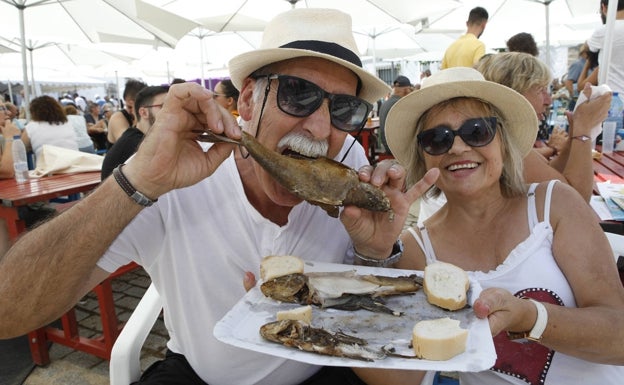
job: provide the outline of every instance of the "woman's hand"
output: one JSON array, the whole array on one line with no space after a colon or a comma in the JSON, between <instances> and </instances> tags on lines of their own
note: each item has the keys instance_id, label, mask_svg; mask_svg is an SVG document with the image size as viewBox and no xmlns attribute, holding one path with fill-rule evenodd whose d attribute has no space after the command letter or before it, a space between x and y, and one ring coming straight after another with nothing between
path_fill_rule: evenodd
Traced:
<instances>
[{"instance_id":1,"label":"woman's hand","mask_svg":"<svg viewBox=\"0 0 624 385\"><path fill-rule=\"evenodd\" d=\"M592 92L591 85L586 84L582 91L587 98L587 101L577 105L573 113L569 112L566 113L570 126L569 131L571 137L584 135L591 136L591 132L593 127L600 125L607 116L611 101L611 94L607 93L593 99L590 99Z\"/></svg>"},{"instance_id":2,"label":"woman's hand","mask_svg":"<svg viewBox=\"0 0 624 385\"><path fill-rule=\"evenodd\" d=\"M241 131L231 114L219 107L212 97L212 92L194 83L173 84L165 98L162 109L157 113L155 122L149 130L132 161L124 169L124 173L137 190L154 199L171 190L192 185L211 175L230 154L235 145L222 143L213 145L206 153L196 140L197 132L209 130L217 134L223 134L234 139L241 139Z\"/></svg>"},{"instance_id":3,"label":"woman's hand","mask_svg":"<svg viewBox=\"0 0 624 385\"><path fill-rule=\"evenodd\" d=\"M473 306L475 315L479 318L487 318L488 320L492 336L498 335L501 331L522 332L531 330L535 324L537 317L537 311L535 305L528 300L519 298L515 296L506 290L498 288L489 288L482 291L479 297L475 302Z\"/></svg>"},{"instance_id":4,"label":"woman's hand","mask_svg":"<svg viewBox=\"0 0 624 385\"><path fill-rule=\"evenodd\" d=\"M429 170L422 179L411 188L404 192L405 179L406 171L396 160L384 160L375 167L365 166L359 170L360 180L370 183L381 188L391 202L392 213L374 212L352 206L345 207L341 214L341 221L350 235L354 246L359 253L368 257L383 259L389 256L393 245L401 232L412 203L429 189L437 179L439 175L439 169Z\"/></svg>"}]
</instances>

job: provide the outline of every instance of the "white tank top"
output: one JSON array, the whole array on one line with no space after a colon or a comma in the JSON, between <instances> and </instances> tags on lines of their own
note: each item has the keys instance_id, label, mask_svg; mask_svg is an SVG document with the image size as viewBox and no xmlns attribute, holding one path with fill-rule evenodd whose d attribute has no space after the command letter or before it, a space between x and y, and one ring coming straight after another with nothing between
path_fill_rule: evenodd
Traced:
<instances>
[{"instance_id":1,"label":"white tank top","mask_svg":"<svg viewBox=\"0 0 624 385\"><path fill-rule=\"evenodd\" d=\"M570 286L557 264L552 252L553 231L549 218L552 190L555 181L550 181L548 185L545 200L543 221L539 221L535 204L535 190L538 184L531 184L528 193L528 219L530 235L513 249L502 264L494 270L487 272L476 271L468 272L471 277L479 282L483 289L494 287L504 288L518 296L528 297L541 301L568 307L576 307L576 303ZM624 367L593 363L557 352L537 343L520 343L509 340L505 331L494 337L497 359L493 368L487 371L480 372L460 373L460 384L465 385L486 385L519 384L546 385L605 384L620 385L624 383ZM428 236L427 230L423 224L418 225L423 239L412 228L408 230L414 237L425 254L427 265L437 260L433 247Z\"/></svg>"}]
</instances>

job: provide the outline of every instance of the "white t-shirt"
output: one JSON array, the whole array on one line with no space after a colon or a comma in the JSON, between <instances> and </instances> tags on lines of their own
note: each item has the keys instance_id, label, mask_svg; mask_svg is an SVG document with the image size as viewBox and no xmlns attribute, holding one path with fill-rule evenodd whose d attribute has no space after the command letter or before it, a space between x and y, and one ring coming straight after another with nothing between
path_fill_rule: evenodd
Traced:
<instances>
[{"instance_id":1,"label":"white t-shirt","mask_svg":"<svg viewBox=\"0 0 624 385\"><path fill-rule=\"evenodd\" d=\"M157 203L141 212L118 237L98 263L101 268L111 272L132 260L141 264L149 274L164 302L164 318L170 337L168 346L172 351L185 355L192 367L203 380L211 385L242 385L246 384L289 385L300 383L317 371L320 367L236 348L222 343L213 337L213 327L245 293L242 282L245 271L252 271L258 278L261 258L268 255L291 254L310 260L339 263L345 262L345 256L350 244L350 239L339 219L330 217L323 209L304 202L294 207L290 213L287 225L279 226L260 215L247 199L232 155L209 177L193 186L173 191L159 198ZM361 146L356 142L344 163L356 169L368 163ZM354 139L348 135L338 160Z\"/></svg>"},{"instance_id":2,"label":"white t-shirt","mask_svg":"<svg viewBox=\"0 0 624 385\"><path fill-rule=\"evenodd\" d=\"M88 147L93 145L93 142L88 134L86 122L84 116L78 115L67 115L68 121L72 124L76 137L78 148L83 148Z\"/></svg>"},{"instance_id":3,"label":"white t-shirt","mask_svg":"<svg viewBox=\"0 0 624 385\"><path fill-rule=\"evenodd\" d=\"M624 92L624 20L615 20L613 35L612 47L610 61L607 83L612 90L620 93ZM606 33L606 26L604 25L594 31L594 32L587 42L589 49L593 52L599 51L599 62L600 68L604 68L604 51L603 46Z\"/></svg>"},{"instance_id":4,"label":"white t-shirt","mask_svg":"<svg viewBox=\"0 0 624 385\"><path fill-rule=\"evenodd\" d=\"M51 124L47 122L31 121L24 127L30 140L31 146L35 155L38 156L44 144L70 149L78 151L78 146L76 137L73 126L69 121L62 124Z\"/></svg>"}]
</instances>

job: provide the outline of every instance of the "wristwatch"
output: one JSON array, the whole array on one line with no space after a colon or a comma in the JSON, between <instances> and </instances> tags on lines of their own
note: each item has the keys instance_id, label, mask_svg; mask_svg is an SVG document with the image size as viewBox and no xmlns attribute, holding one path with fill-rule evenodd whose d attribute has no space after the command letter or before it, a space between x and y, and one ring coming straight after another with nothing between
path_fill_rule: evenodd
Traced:
<instances>
[{"instance_id":1,"label":"wristwatch","mask_svg":"<svg viewBox=\"0 0 624 385\"><path fill-rule=\"evenodd\" d=\"M592 139L590 137L586 135L579 135L581 136L576 136L572 137L572 139L576 139L581 141L582 142L586 142Z\"/></svg>"},{"instance_id":2,"label":"wristwatch","mask_svg":"<svg viewBox=\"0 0 624 385\"><path fill-rule=\"evenodd\" d=\"M388 258L384 259L376 259L367 257L360 254L353 248L354 255L358 259L366 266L381 267L388 267L398 262L403 254L404 247L402 242L399 238L393 246L391 254Z\"/></svg>"},{"instance_id":3,"label":"wristwatch","mask_svg":"<svg viewBox=\"0 0 624 385\"><path fill-rule=\"evenodd\" d=\"M537 317L535 323L533 327L530 331L520 332L507 332L509 339L514 340L527 340L535 342L540 342L542 338L543 332L545 331L548 321L548 313L545 307L542 303L526 297L521 298L531 301L536 307L537 311Z\"/></svg>"}]
</instances>

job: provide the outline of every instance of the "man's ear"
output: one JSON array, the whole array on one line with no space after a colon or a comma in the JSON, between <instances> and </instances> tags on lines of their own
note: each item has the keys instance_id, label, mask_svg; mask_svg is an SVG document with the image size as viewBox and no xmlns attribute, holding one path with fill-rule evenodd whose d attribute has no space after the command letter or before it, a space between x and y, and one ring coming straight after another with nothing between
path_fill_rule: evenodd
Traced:
<instances>
[{"instance_id":1,"label":"man's ear","mask_svg":"<svg viewBox=\"0 0 624 385\"><path fill-rule=\"evenodd\" d=\"M251 121L253 111L255 104L253 100L253 91L255 87L255 80L251 78L246 78L244 81L240 91L237 107L238 112L242 119L246 121Z\"/></svg>"}]
</instances>

